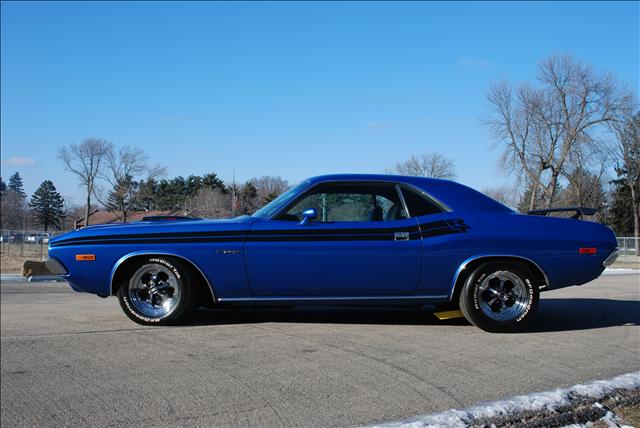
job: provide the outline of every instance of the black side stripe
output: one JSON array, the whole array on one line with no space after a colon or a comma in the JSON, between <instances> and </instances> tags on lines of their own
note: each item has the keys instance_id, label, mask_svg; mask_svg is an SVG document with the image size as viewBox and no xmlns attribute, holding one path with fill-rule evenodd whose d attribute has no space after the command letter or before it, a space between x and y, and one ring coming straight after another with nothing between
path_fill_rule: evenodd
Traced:
<instances>
[{"instance_id":1,"label":"black side stripe","mask_svg":"<svg viewBox=\"0 0 640 428\"><path fill-rule=\"evenodd\" d=\"M460 219L424 223L417 226L410 226L399 228L338 229L314 229L310 228L282 230L253 231L249 234L249 230L212 232L192 232L116 235L79 237L52 243L50 247L78 245L125 244L154 244L177 243L262 242L290 242L313 241L383 241L394 240L395 232L409 232L409 240L459 233L466 233L470 227Z\"/></svg>"}]
</instances>

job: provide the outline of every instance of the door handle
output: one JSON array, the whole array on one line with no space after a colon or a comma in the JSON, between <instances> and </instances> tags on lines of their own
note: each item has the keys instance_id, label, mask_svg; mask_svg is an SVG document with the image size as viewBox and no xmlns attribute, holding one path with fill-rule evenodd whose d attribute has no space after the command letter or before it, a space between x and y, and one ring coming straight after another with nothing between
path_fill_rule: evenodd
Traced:
<instances>
[{"instance_id":1,"label":"door handle","mask_svg":"<svg viewBox=\"0 0 640 428\"><path fill-rule=\"evenodd\" d=\"M395 232L394 235L394 240L397 241L405 241L409 240L410 235L409 232Z\"/></svg>"}]
</instances>

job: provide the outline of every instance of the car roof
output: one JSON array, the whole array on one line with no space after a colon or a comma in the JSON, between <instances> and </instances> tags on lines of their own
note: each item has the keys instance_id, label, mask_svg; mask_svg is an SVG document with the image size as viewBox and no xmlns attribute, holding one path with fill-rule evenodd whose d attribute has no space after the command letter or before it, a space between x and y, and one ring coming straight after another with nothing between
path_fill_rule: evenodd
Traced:
<instances>
[{"instance_id":1,"label":"car roof","mask_svg":"<svg viewBox=\"0 0 640 428\"><path fill-rule=\"evenodd\" d=\"M472 188L450 180L442 179L399 175L379 174L329 174L312 177L307 180L310 185L326 182L339 181L374 181L383 182L404 183L419 188L441 202L457 211L464 211L507 212L513 212L511 209Z\"/></svg>"},{"instance_id":2,"label":"car roof","mask_svg":"<svg viewBox=\"0 0 640 428\"><path fill-rule=\"evenodd\" d=\"M328 174L315 176L308 179L311 183L330 181L378 181L401 182L411 184L415 184L415 182L445 182L454 183L453 181L442 179L420 177L388 174L369 174L347 173L342 174Z\"/></svg>"}]
</instances>

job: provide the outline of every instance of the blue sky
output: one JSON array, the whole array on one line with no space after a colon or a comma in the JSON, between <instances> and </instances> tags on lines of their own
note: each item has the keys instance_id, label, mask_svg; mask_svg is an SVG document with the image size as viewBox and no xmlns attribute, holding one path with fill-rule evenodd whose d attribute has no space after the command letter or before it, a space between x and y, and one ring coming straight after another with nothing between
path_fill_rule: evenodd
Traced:
<instances>
[{"instance_id":1,"label":"blue sky","mask_svg":"<svg viewBox=\"0 0 640 428\"><path fill-rule=\"evenodd\" d=\"M166 165L170 176L216 172L229 182L235 169L237 182L265 174L280 175L293 183L307 176L335 172L378 172L411 155L437 150L456 161L459 181L480 189L508 182L495 167L500 152L492 149L491 135L481 121L487 109L485 95L491 83L504 79L516 82L532 80L539 60L553 53L571 53L601 69L612 71L634 88L639 86L639 2L451 3L234 3L167 3L1 2L1 151L3 179L19 170L30 194L44 179L52 179L63 196L80 202L82 198L74 177L63 170L54 155L58 147L90 137L106 138L117 144L143 147L154 162Z\"/></svg>"}]
</instances>

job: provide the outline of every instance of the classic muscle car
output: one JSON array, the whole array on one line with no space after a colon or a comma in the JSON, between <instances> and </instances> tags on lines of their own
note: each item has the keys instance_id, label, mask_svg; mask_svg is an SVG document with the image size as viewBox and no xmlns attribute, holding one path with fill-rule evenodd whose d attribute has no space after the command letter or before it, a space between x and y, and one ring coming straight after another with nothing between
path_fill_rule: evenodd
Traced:
<instances>
[{"instance_id":1,"label":"classic muscle car","mask_svg":"<svg viewBox=\"0 0 640 428\"><path fill-rule=\"evenodd\" d=\"M67 280L74 290L103 296L117 296L125 314L139 324L172 324L186 321L194 307L218 305L384 305L434 305L446 308L459 308L471 323L488 331L516 331L534 315L541 291L586 283L598 277L618 255L613 230L597 223L577 219L588 209L574 208L575 218L548 217L546 211L523 215L466 186L447 180L400 176L351 174L321 176L305 180L250 216L225 220L173 217L150 218L129 224L91 226L50 239L48 269Z\"/></svg>"}]
</instances>

